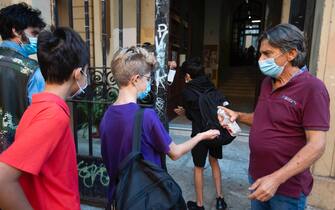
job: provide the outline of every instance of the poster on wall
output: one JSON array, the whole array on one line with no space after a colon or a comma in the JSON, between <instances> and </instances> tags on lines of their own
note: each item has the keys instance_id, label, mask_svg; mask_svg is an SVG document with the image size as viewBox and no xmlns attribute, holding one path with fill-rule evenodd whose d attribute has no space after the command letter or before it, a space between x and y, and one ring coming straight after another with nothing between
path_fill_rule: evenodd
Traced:
<instances>
[{"instance_id":1,"label":"poster on wall","mask_svg":"<svg viewBox=\"0 0 335 210\"><path fill-rule=\"evenodd\" d=\"M204 45L203 58L205 70L205 74L209 77L216 87L218 83L218 46L216 45Z\"/></svg>"}]
</instances>

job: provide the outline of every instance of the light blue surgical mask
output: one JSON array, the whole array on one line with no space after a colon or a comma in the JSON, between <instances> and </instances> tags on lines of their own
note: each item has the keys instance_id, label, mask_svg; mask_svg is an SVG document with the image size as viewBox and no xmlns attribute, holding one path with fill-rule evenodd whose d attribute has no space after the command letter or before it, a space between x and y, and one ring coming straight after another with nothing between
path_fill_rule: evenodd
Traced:
<instances>
[{"instance_id":1,"label":"light blue surgical mask","mask_svg":"<svg viewBox=\"0 0 335 210\"><path fill-rule=\"evenodd\" d=\"M151 83L148 81L146 84L146 88L143 92L139 92L137 95L137 98L141 100L142 100L148 95L151 90Z\"/></svg>"},{"instance_id":2,"label":"light blue surgical mask","mask_svg":"<svg viewBox=\"0 0 335 210\"><path fill-rule=\"evenodd\" d=\"M33 37L26 35L29 40L29 43L23 44L22 46L28 56L29 55L36 54L37 52L37 37Z\"/></svg>"},{"instance_id":3,"label":"light blue surgical mask","mask_svg":"<svg viewBox=\"0 0 335 210\"><path fill-rule=\"evenodd\" d=\"M287 62L282 66L277 65L275 62L275 58L267 58L269 59L260 60L258 61L261 72L265 75L269 76L273 78L277 78L283 72L285 65L286 67ZM276 58L282 55L282 54L276 57Z\"/></svg>"}]
</instances>

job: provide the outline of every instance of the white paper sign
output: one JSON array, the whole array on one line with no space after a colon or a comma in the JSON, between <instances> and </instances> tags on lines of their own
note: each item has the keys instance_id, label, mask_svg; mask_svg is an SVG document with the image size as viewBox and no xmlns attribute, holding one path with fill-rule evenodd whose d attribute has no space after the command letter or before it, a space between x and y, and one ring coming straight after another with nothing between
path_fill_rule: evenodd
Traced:
<instances>
[{"instance_id":1,"label":"white paper sign","mask_svg":"<svg viewBox=\"0 0 335 210\"><path fill-rule=\"evenodd\" d=\"M170 69L168 75L168 79L167 77L168 82L172 83L174 81L175 73L176 75L176 70L172 69Z\"/></svg>"}]
</instances>

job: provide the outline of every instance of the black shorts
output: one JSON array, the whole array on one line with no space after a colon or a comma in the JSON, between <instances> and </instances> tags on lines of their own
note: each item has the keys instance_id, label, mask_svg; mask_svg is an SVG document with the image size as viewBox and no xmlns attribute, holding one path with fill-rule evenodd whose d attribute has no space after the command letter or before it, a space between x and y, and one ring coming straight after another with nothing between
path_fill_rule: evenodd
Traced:
<instances>
[{"instance_id":1,"label":"black shorts","mask_svg":"<svg viewBox=\"0 0 335 210\"><path fill-rule=\"evenodd\" d=\"M197 167L204 167L205 165L208 152L208 150L211 157L218 159L222 159L222 144L215 140L203 140L194 147L191 152L194 164Z\"/></svg>"}]
</instances>

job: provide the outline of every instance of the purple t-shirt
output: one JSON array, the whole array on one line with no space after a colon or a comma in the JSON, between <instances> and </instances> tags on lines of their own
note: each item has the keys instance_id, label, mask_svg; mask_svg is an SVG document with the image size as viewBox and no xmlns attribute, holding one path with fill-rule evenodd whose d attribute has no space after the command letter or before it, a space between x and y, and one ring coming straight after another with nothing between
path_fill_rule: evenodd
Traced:
<instances>
[{"instance_id":1,"label":"purple t-shirt","mask_svg":"<svg viewBox=\"0 0 335 210\"><path fill-rule=\"evenodd\" d=\"M330 115L329 106L330 101L328 93L325 86L321 81L310 74L307 70L291 79L286 85L273 91L272 83L272 79L268 77L263 80L261 91L255 111L249 139L250 153L250 157L249 172L254 180L270 174L284 166L300 149L306 145L306 141L305 130L314 130L327 131L329 128ZM301 173L289 179L279 187L277 193L280 194L293 197L299 197L303 192L306 196L311 192L313 181L309 168Z\"/></svg>"},{"instance_id":2,"label":"purple t-shirt","mask_svg":"<svg viewBox=\"0 0 335 210\"><path fill-rule=\"evenodd\" d=\"M113 197L115 186L115 178L119 165L126 156L131 152L132 148L133 132L134 128L135 112L139 109L139 105L132 103L121 105L111 105L105 113L100 124L101 148L102 157L110 178L109 195L109 200ZM143 117L141 147L141 151L145 159L150 161L155 164L161 166L161 154L166 154L170 151L169 146L172 141L170 137L153 109L145 109Z\"/></svg>"}]
</instances>

